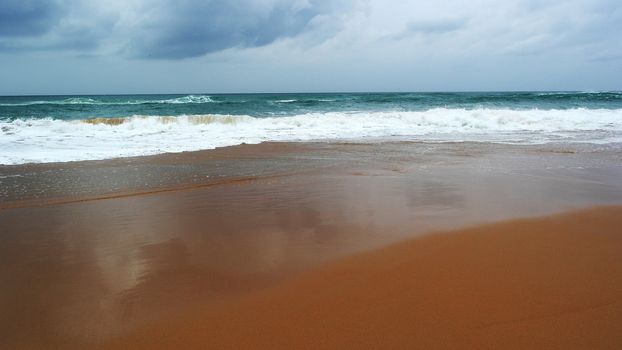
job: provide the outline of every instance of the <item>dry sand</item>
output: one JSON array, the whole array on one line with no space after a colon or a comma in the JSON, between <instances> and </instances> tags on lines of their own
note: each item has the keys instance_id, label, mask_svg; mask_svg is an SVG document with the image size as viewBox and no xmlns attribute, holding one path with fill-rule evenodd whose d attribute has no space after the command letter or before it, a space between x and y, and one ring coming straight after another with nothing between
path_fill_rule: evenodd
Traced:
<instances>
[{"instance_id":1,"label":"dry sand","mask_svg":"<svg viewBox=\"0 0 622 350\"><path fill-rule=\"evenodd\" d=\"M111 349L385 349L441 348L508 349L548 348L565 349L618 349L622 347L622 207L607 207L542 218L507 222L429 236L401 243L384 249L362 254L330 264L287 283L217 307L195 310L180 318L166 320L156 326L136 332L105 347Z\"/></svg>"}]
</instances>

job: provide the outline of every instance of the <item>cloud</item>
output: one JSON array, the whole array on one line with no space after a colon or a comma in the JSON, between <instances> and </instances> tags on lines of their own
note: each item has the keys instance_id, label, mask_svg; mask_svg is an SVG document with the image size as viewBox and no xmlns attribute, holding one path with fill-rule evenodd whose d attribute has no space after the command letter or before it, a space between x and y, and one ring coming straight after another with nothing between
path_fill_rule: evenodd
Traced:
<instances>
[{"instance_id":1,"label":"cloud","mask_svg":"<svg viewBox=\"0 0 622 350\"><path fill-rule=\"evenodd\" d=\"M316 17L326 14L331 8L326 1L255 1L251 0L231 1L227 0L195 1L183 0L181 1L161 1L157 7L149 9L152 15L137 25L132 39L126 49L132 55L143 58L163 58L172 59L194 57L235 47L243 48L267 45L280 38L293 37L312 27L311 23Z\"/></svg>"},{"instance_id":2,"label":"cloud","mask_svg":"<svg viewBox=\"0 0 622 350\"><path fill-rule=\"evenodd\" d=\"M466 18L447 18L445 19L432 19L412 21L408 22L404 30L396 34L390 36L391 39L399 40L418 35L441 34L460 30L466 26L467 22Z\"/></svg>"},{"instance_id":3,"label":"cloud","mask_svg":"<svg viewBox=\"0 0 622 350\"><path fill-rule=\"evenodd\" d=\"M92 50L98 48L102 42L112 42L117 51L131 57L177 59L199 56L231 48L249 48L267 45L281 38L290 38L320 27L332 13L345 9L349 1L343 1L336 4L329 0L300 0L296 1L280 0L128 0L124 2L97 0L92 1L76 0L10 0L0 3L0 51L63 50Z\"/></svg>"},{"instance_id":4,"label":"cloud","mask_svg":"<svg viewBox=\"0 0 622 350\"><path fill-rule=\"evenodd\" d=\"M595 56L620 49L622 42L619 38L622 31L622 4L618 1L607 0L595 1L578 0L565 2L553 3L532 0L528 6L521 7L522 12L516 11L515 16L509 19L508 25L518 27L512 34L506 36L508 42L501 51L508 55L549 55L553 53L565 52L589 60Z\"/></svg>"},{"instance_id":5,"label":"cloud","mask_svg":"<svg viewBox=\"0 0 622 350\"><path fill-rule=\"evenodd\" d=\"M42 34L46 32L61 19L64 13L62 6L58 1L50 0L3 0L0 6L0 37L27 36L32 36Z\"/></svg>"},{"instance_id":6,"label":"cloud","mask_svg":"<svg viewBox=\"0 0 622 350\"><path fill-rule=\"evenodd\" d=\"M110 36L118 18L118 14L103 10L99 3L75 0L41 1L32 1L26 0L19 3L0 3L0 17L7 16L6 21L0 21L0 52L22 53L33 51L60 51L73 50L81 53L90 52L96 49Z\"/></svg>"},{"instance_id":7,"label":"cloud","mask_svg":"<svg viewBox=\"0 0 622 350\"><path fill-rule=\"evenodd\" d=\"M271 45L284 39L303 49L321 46L329 41L335 55L345 50L362 50L365 55L382 54L386 47L385 41L395 41L403 51L416 50L420 56L426 52L461 54L473 56L492 53L511 56L550 55L564 51L586 60L619 55L622 50L619 35L622 30L622 4L617 0L571 0L560 2L541 0L510 0L502 3L492 0L474 0L466 4L459 0L413 1L348 0L344 1L318 0L18 0L1 0L0 5L0 53L22 53L32 51L62 52L71 51L77 54L106 55L129 58L173 60L196 57L231 49L236 52Z\"/></svg>"},{"instance_id":8,"label":"cloud","mask_svg":"<svg viewBox=\"0 0 622 350\"><path fill-rule=\"evenodd\" d=\"M405 1L399 0L22 0L0 0L0 74L4 78L21 67L21 77L4 89L10 91L14 86L40 86L41 80L30 72L46 58L44 66L56 61L55 72L80 68L90 76L108 69L114 73L102 74L102 80L110 79L111 92L131 86L154 90L157 81L173 90L254 91L323 90L496 89L542 87L579 89L618 86L622 53L622 2L618 0L470 0ZM76 77L86 87L94 82ZM570 81L578 82L575 86L564 86Z\"/></svg>"}]
</instances>

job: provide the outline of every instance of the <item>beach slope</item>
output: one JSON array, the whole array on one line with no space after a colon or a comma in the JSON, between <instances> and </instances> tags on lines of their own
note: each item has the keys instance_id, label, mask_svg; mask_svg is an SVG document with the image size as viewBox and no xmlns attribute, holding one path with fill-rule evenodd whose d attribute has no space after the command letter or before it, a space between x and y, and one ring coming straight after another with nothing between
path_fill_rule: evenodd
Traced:
<instances>
[{"instance_id":1,"label":"beach slope","mask_svg":"<svg viewBox=\"0 0 622 350\"><path fill-rule=\"evenodd\" d=\"M369 349L456 348L524 349L529 348L599 349L622 348L622 206L597 208L540 218L509 221L456 231L432 234L333 262L281 284L215 307L199 307L177 319L170 319L114 340L103 347L110 349L224 349Z\"/></svg>"}]
</instances>

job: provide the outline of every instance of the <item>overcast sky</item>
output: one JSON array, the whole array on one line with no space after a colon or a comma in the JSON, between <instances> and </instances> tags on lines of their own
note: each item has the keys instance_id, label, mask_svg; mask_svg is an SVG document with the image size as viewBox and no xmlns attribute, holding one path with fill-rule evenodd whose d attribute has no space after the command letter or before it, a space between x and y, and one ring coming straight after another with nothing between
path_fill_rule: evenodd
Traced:
<instances>
[{"instance_id":1,"label":"overcast sky","mask_svg":"<svg viewBox=\"0 0 622 350\"><path fill-rule=\"evenodd\" d=\"M178 93L259 92L524 90L622 90L622 0L469 0L402 1L394 0L237 0L0 0L0 94Z\"/></svg>"}]
</instances>

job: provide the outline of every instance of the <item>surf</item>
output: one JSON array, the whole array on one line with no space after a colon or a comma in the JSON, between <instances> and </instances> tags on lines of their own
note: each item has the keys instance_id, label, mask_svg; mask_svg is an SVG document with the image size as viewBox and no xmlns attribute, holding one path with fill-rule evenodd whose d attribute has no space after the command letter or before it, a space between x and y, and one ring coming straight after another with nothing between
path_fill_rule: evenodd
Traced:
<instances>
[{"instance_id":1,"label":"surf","mask_svg":"<svg viewBox=\"0 0 622 350\"><path fill-rule=\"evenodd\" d=\"M485 142L531 144L542 144L554 142L571 143L575 142L604 144L622 142L622 109L598 109L538 110L433 108L425 111L365 111L306 113L288 116L261 117L217 114L166 116L136 115L129 117L94 118L79 120L65 120L50 118L20 118L12 120L0 120L0 164L19 164L33 162L56 162L113 158L210 149L247 143L257 143L269 141L296 142L320 141L341 142L345 141L378 142L397 140L432 142Z\"/></svg>"}]
</instances>

